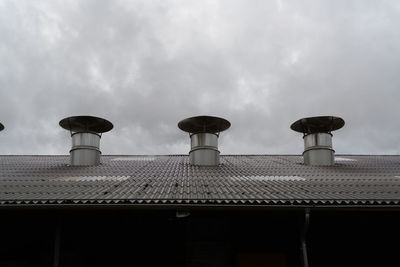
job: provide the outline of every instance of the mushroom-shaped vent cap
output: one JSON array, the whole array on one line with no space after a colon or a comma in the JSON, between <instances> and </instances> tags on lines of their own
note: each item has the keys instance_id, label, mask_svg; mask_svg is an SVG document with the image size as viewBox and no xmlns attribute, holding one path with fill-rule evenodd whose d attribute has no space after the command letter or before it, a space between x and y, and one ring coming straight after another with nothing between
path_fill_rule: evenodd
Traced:
<instances>
[{"instance_id":1,"label":"mushroom-shaped vent cap","mask_svg":"<svg viewBox=\"0 0 400 267\"><path fill-rule=\"evenodd\" d=\"M209 116L198 116L189 118L183 120L178 123L178 127L182 130L189 133L218 133L223 131L227 129L231 126L230 122L225 119L217 117Z\"/></svg>"},{"instance_id":2,"label":"mushroom-shaped vent cap","mask_svg":"<svg viewBox=\"0 0 400 267\"><path fill-rule=\"evenodd\" d=\"M320 116L318 117L314 117L304 118L297 121L293 123L290 127L292 130L306 134L321 133L329 133L332 131L337 130L343 127L345 123L343 119L339 117L329 116Z\"/></svg>"},{"instance_id":3,"label":"mushroom-shaped vent cap","mask_svg":"<svg viewBox=\"0 0 400 267\"><path fill-rule=\"evenodd\" d=\"M91 116L72 116L74 117L69 117L62 119L59 123L60 126L65 129L74 132L89 132L102 133L110 131L113 127L112 123L105 119Z\"/></svg>"},{"instance_id":4,"label":"mushroom-shaped vent cap","mask_svg":"<svg viewBox=\"0 0 400 267\"><path fill-rule=\"evenodd\" d=\"M4 130L5 127L4 126L1 122L0 124L0 131Z\"/></svg>"}]
</instances>

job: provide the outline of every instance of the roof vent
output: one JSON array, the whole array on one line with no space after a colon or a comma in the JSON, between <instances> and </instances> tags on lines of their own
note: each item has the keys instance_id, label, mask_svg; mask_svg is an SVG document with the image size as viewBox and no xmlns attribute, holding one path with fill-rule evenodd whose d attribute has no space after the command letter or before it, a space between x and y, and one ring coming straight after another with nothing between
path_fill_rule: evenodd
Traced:
<instances>
[{"instance_id":1,"label":"roof vent","mask_svg":"<svg viewBox=\"0 0 400 267\"><path fill-rule=\"evenodd\" d=\"M222 118L209 116L198 116L189 118L183 120L178 123L178 127L182 130L190 134L191 142L191 149L189 153L189 163L193 165L206 166L214 166L219 165L220 160L219 159L220 152L218 149L218 141L219 133L227 129L231 126L230 122Z\"/></svg>"},{"instance_id":2,"label":"roof vent","mask_svg":"<svg viewBox=\"0 0 400 267\"><path fill-rule=\"evenodd\" d=\"M66 118L60 121L59 125L63 128L70 131L72 139L72 147L70 151L70 161L72 166L92 166L99 165L101 152L99 148L101 135L102 133L110 131L113 127L112 123L104 119L90 116L75 116Z\"/></svg>"},{"instance_id":3,"label":"roof vent","mask_svg":"<svg viewBox=\"0 0 400 267\"><path fill-rule=\"evenodd\" d=\"M5 127L4 126L1 122L0 124L0 131L4 130Z\"/></svg>"},{"instance_id":4,"label":"roof vent","mask_svg":"<svg viewBox=\"0 0 400 267\"><path fill-rule=\"evenodd\" d=\"M301 119L293 123L290 127L292 130L303 133L304 145L304 153L303 151L304 162L306 165L321 166L330 166L334 165L334 154L335 152L332 147L332 131L337 130L343 127L345 123L342 118L331 116L322 116L318 117L310 117Z\"/></svg>"}]
</instances>

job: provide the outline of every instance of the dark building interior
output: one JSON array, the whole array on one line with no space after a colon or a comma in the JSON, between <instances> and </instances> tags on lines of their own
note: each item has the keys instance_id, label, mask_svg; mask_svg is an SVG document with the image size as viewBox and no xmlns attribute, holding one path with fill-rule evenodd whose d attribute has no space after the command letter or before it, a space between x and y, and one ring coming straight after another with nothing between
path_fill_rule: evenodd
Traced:
<instances>
[{"instance_id":1,"label":"dark building interior","mask_svg":"<svg viewBox=\"0 0 400 267\"><path fill-rule=\"evenodd\" d=\"M286 267L304 266L301 245L301 237L304 232L305 214L304 210L249 210L245 211L217 209L211 210L191 210L189 216L178 219L176 210L124 210L120 209L94 210L17 210L1 210L1 233L0 266L135 266L209 266L256 267L263 266ZM400 266L399 248L400 228L400 217L397 211L311 210L306 241L309 266Z\"/></svg>"}]
</instances>

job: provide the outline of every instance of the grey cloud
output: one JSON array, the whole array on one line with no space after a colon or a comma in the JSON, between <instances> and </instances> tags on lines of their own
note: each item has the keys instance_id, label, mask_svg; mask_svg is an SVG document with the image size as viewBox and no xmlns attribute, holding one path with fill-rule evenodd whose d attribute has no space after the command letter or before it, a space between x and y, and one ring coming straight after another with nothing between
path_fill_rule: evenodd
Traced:
<instances>
[{"instance_id":1,"label":"grey cloud","mask_svg":"<svg viewBox=\"0 0 400 267\"><path fill-rule=\"evenodd\" d=\"M155 154L188 153L189 137L177 128L178 121L190 116L207 114L225 117L232 122L232 127L221 135L220 143L222 153L257 154L302 153L302 137L289 129L290 124L301 117L319 115L341 115L346 121L346 126L334 135L335 148L338 153L359 153L398 154L400 149L397 133L400 129L398 100L400 95L399 59L400 55L400 5L395 1L281 1L207 1L77 1L67 4L55 1L5 1L0 6L0 79L1 119L7 130L0 133L0 154L67 154L69 147L68 133L57 126L59 120L70 115L87 114L107 118L115 124L114 130L105 134L102 140L103 154Z\"/></svg>"}]
</instances>

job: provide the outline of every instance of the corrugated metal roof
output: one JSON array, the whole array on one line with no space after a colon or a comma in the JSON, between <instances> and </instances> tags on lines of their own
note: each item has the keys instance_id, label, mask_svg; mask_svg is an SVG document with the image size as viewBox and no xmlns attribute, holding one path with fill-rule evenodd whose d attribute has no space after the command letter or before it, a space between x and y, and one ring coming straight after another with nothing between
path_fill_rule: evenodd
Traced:
<instances>
[{"instance_id":1,"label":"corrugated metal roof","mask_svg":"<svg viewBox=\"0 0 400 267\"><path fill-rule=\"evenodd\" d=\"M203 205L398 205L400 201L400 156L339 156L335 166L327 167L316 167L303 165L301 156L265 155L245 155L221 156L221 165L216 167L200 167L189 165L187 155L174 155L172 156L102 156L102 165L92 167L83 167L69 166L69 156L0 156L0 205L63 204L147 204L165 205L178 204Z\"/></svg>"}]
</instances>

